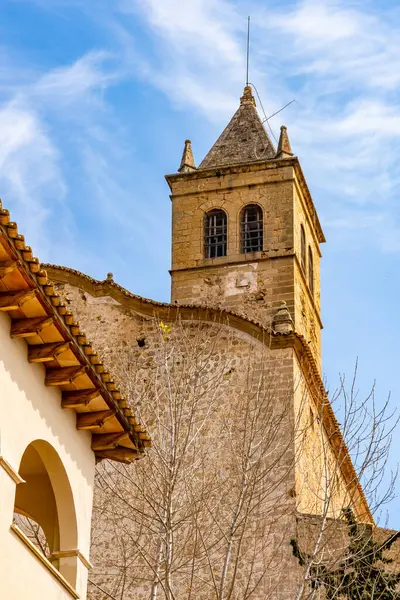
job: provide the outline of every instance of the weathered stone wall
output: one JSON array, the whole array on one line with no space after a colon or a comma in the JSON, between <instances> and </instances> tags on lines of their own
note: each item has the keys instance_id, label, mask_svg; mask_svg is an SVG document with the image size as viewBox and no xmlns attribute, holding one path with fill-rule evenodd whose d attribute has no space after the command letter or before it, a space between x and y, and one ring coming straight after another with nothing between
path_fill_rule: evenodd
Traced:
<instances>
[{"instance_id":1,"label":"weathered stone wall","mask_svg":"<svg viewBox=\"0 0 400 600\"><path fill-rule=\"evenodd\" d=\"M290 598L295 594L299 572L289 544L294 531L296 506L295 487L295 443L293 429L293 348L270 351L269 347L229 327L222 321L214 324L184 323L163 324L156 318L144 317L125 308L111 298L94 298L86 292L65 283L57 286L66 297L91 341L101 353L104 362L118 378L153 439L152 453L168 455L168 447L160 431L160 420L166 419L171 395L190 419L190 409L196 397L196 420L201 420L207 414L194 454L184 452L185 477L177 483L176 520L185 520L185 526L177 526L174 535L180 563L195 555L196 575L191 579L190 567L177 566L174 581L181 598L188 597L189 587L199 599L216 597L215 584L220 579L227 539L243 485L242 459L249 449L248 442L252 440L255 461L260 447L265 447L261 463L264 473L254 488L245 527L237 523L237 533L232 552L232 561L240 560L240 569L235 576L231 565L227 575L229 583L236 576L234 598L241 598L246 587L260 581L252 598ZM138 530L136 514L150 508L139 490L146 489L149 497L157 498L159 475L152 460L145 459L123 469L123 473L101 473L98 481L93 528L93 560L97 566L92 578L111 593L121 592L121 578L127 561L133 565L125 576L126 588L123 598L148 598L152 579L151 570L136 548L145 547L155 562L160 534L152 519L146 520L144 530ZM203 549L193 547L195 532L188 497L197 497L196 522L207 541L207 549L212 565L207 564ZM104 477L110 477L130 505L103 488ZM190 472L190 492L188 496L187 472ZM199 501L200 488L208 491ZM287 565L287 572L283 574L282 565ZM242 535L240 549L237 541Z\"/></svg>"},{"instance_id":2,"label":"weathered stone wall","mask_svg":"<svg viewBox=\"0 0 400 600\"><path fill-rule=\"evenodd\" d=\"M292 169L282 168L260 172L244 172L237 175L184 180L174 183L172 196L173 210L172 233L172 300L197 302L215 300L230 306L249 301L247 308L263 323L268 322L271 306L285 299L293 309L293 276L288 270L288 266L280 267L276 264L289 253L293 251L293 200ZM228 239L227 256L214 259L204 259L204 214L215 208L222 208L228 215ZM244 206L250 203L257 203L263 208L264 220L264 251L243 255L240 249L240 215ZM256 302L257 310L251 310L252 301Z\"/></svg>"},{"instance_id":3,"label":"weathered stone wall","mask_svg":"<svg viewBox=\"0 0 400 600\"><path fill-rule=\"evenodd\" d=\"M213 507L219 507L211 516L226 523L227 514L232 515L234 499L238 489L238 463L245 447L243 428L247 406L252 406L259 393L267 401L256 422L272 424L263 433L263 439L270 439L269 460L274 466L258 492L264 499L248 526L248 538L243 550L240 590L244 585L257 552L256 573L263 573L259 589L254 598L276 597L287 599L295 594L300 572L289 543L294 531L296 511L320 512L323 487L320 435L322 430L317 423L318 414L293 348L274 349L231 327L223 320L210 324L191 322L162 323L157 317L148 317L122 305L111 297L95 297L76 286L64 283L56 285L66 298L90 339L102 355L104 362L118 378L131 402L150 432L156 448L160 448L160 434L153 406L167 406L169 398L165 391L173 382L188 406L195 395L191 382L197 372L201 373L199 387L208 410L213 406L196 450L201 464L201 482L209 489L208 496ZM99 584L104 585L104 573L111 573L109 583L119 589L124 551L138 545L137 531L127 516L127 506L102 490L96 495L97 511L94 526L94 560L97 565L94 576ZM129 573L130 586L124 597L146 598L149 594L150 579L142 558L135 555L134 566ZM145 459L128 468L133 491L157 478L152 463ZM328 515L337 516L345 502L345 487L339 474L335 473L336 498L330 505ZM135 511L141 506L143 499L120 482ZM209 515L200 515L210 541L216 536ZM194 535L189 526L188 531L181 532L180 553L184 554L189 546L183 542ZM221 563L221 554L213 555L217 579ZM115 523L103 506L113 506L113 514L121 515ZM187 590L187 578L182 574L178 589ZM148 535L145 545L153 549L155 539ZM180 389L182 373L188 378L187 387ZM202 599L203 591L192 582L197 595ZM210 575L202 564L202 581ZM205 598L213 597L212 588L208 588ZM169 358L165 353L167 348L174 348ZM192 341L199 344L197 357ZM310 410L314 411L314 423L310 422ZM167 364L173 367L169 372L165 370Z\"/></svg>"},{"instance_id":4,"label":"weathered stone wall","mask_svg":"<svg viewBox=\"0 0 400 600\"><path fill-rule=\"evenodd\" d=\"M185 294L178 301L196 303L196 296L208 305L229 308L265 325L270 326L274 314L282 301L287 301L291 315L294 314L293 293L294 270L293 261L285 256L279 259L267 261L238 262L234 267L217 263L223 259L208 259L216 262L214 265L193 271L176 272L173 281L173 298L176 299L175 290L178 296Z\"/></svg>"}]
</instances>

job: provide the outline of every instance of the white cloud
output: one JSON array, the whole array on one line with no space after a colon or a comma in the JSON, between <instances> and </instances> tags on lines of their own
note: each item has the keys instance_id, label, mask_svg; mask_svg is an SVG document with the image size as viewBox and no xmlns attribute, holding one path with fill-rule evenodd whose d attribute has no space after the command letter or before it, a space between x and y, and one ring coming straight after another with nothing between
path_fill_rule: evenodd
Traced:
<instances>
[{"instance_id":1,"label":"white cloud","mask_svg":"<svg viewBox=\"0 0 400 600\"><path fill-rule=\"evenodd\" d=\"M31 99L50 104L56 103L57 109L64 108L68 105L78 102L94 101L101 98L101 92L114 83L118 81L119 76L115 66L109 69L109 65L113 60L113 55L105 52L89 52L71 65L54 69L42 76L24 91Z\"/></svg>"},{"instance_id":2,"label":"white cloud","mask_svg":"<svg viewBox=\"0 0 400 600\"><path fill-rule=\"evenodd\" d=\"M294 97L298 102L273 119L271 125L276 132L281 121L286 122L294 149L303 161L307 178L317 193L330 199L322 204L323 215L333 226L343 218L356 229L360 222L359 210L363 210L365 227L385 227L378 219L368 217L371 210L394 215L397 209L394 197L399 178L395 162L400 149L400 116L398 92L400 81L400 56L397 51L400 29L391 12L374 11L374 4L340 0L305 0L283 5L253 1L199 0L183 3L179 0L121 0L114 2L99 0L99 9L92 18L97 27L101 22L108 35L107 46L112 52L91 52L72 64L43 75L18 93L30 100L44 135L49 136L43 111L57 111L83 123L92 144L100 143L106 129L91 118L91 111L108 111L102 96L105 90L120 78L139 78L161 90L179 110L194 110L222 128L236 108L244 81L246 16L252 14L251 78L260 92L266 112L270 114ZM137 35L138 17L146 37L145 41ZM84 2L78 0L73 6L80 4L87 18L89 13ZM115 185L108 169L110 188ZM334 206L336 219L330 218ZM357 207L357 216L350 207Z\"/></svg>"},{"instance_id":3,"label":"white cloud","mask_svg":"<svg viewBox=\"0 0 400 600\"><path fill-rule=\"evenodd\" d=\"M178 0L164 0L160 2L156 0L125 0L120 3L120 9L125 12L138 11L144 15L150 25L169 45L175 54L182 55L191 60L201 57L201 62L216 66L221 63L230 63L236 66L242 58L242 48L234 36L231 28L236 29L239 19L237 14L232 5L222 0L192 0L188 2L182 2Z\"/></svg>"},{"instance_id":4,"label":"white cloud","mask_svg":"<svg viewBox=\"0 0 400 600\"><path fill-rule=\"evenodd\" d=\"M95 126L99 111L103 112L103 91L119 77L111 62L112 56L103 52L89 53L70 65L54 69L40 74L13 66L14 79L11 78L9 68L0 73L0 187L6 207L12 202L13 216L20 223L21 229L38 254L45 257L50 255L50 248L56 241L63 246L72 241L73 221L70 210L70 202L65 202L70 187L66 168L74 142L72 132L75 128L77 142L90 138L95 144L102 133ZM66 126L70 139L69 145L62 137L61 129ZM72 184L76 184L79 177L78 171ZM52 219L56 219L56 228L51 226Z\"/></svg>"},{"instance_id":5,"label":"white cloud","mask_svg":"<svg viewBox=\"0 0 400 600\"><path fill-rule=\"evenodd\" d=\"M7 206L7 198L11 198L17 213L25 215L24 224L30 244L44 246L41 234L44 221L49 216L51 199L63 200L66 192L66 187L61 173L59 161L59 153L53 144L40 119L34 112L12 103L0 107L0 187Z\"/></svg>"},{"instance_id":6,"label":"white cloud","mask_svg":"<svg viewBox=\"0 0 400 600\"><path fill-rule=\"evenodd\" d=\"M365 205L384 203L386 210L397 178L390 176L400 141L400 113L397 100L392 94L393 88L400 83L400 60L396 48L400 31L385 13L376 14L362 4L325 0L304 0L291 5L261 4L254 1L251 8L243 1L228 4L223 0L197 0L183 4L177 0L125 0L119 5L124 14L140 14L154 39L155 59L146 56L145 78L168 95L179 108L194 108L211 120L225 124L236 107L243 80L245 50L244 46L247 9L252 13L251 79L258 87L266 110L269 114L295 96L298 102L271 122L273 129L283 118L288 124L293 146L306 161L308 178L321 189L333 189L331 177L335 177L335 190L343 196L338 211L350 204ZM129 40L129 20L124 23Z\"/></svg>"},{"instance_id":7,"label":"white cloud","mask_svg":"<svg viewBox=\"0 0 400 600\"><path fill-rule=\"evenodd\" d=\"M396 89L400 81L400 59L397 49L397 42L400 32L395 15L381 11L375 14L365 5L355 3L311 0L304 0L295 4L292 10L266 12L260 23L275 36L283 36L287 51L288 62L293 61L292 68L299 73L313 74L323 79L328 88L339 79L351 86L350 93L359 86L374 88L377 92Z\"/></svg>"},{"instance_id":8,"label":"white cloud","mask_svg":"<svg viewBox=\"0 0 400 600\"><path fill-rule=\"evenodd\" d=\"M193 0L189 3L183 3L178 0L121 0L118 6L124 17L123 26L124 35L120 31L120 39L126 48L134 49L135 63L140 55L140 48L131 34L130 25L138 16L142 19L156 43L153 48L155 52L154 60L142 52L141 61L145 66L141 74L145 79L160 89L179 107L192 106L212 120L216 121L233 109L237 94L244 81L245 65L244 42L237 34L238 30L244 33L246 25L245 17L238 14L233 5L223 0Z\"/></svg>"}]
</instances>

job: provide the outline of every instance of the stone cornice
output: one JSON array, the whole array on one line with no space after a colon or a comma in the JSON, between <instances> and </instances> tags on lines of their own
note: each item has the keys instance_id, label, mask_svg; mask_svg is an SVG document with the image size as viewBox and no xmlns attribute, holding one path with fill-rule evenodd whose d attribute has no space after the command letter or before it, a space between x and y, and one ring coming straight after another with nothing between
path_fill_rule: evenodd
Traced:
<instances>
[{"instance_id":1,"label":"stone cornice","mask_svg":"<svg viewBox=\"0 0 400 600\"><path fill-rule=\"evenodd\" d=\"M295 257L295 253L292 247L288 249L285 249L261 251L245 254L237 254L214 258L205 258L201 261L197 261L195 265L183 267L179 267L170 269L170 274L178 272L197 271L204 269L208 269L211 267L223 267L233 265L241 266L246 264L259 262L267 260L274 260L291 258Z\"/></svg>"},{"instance_id":2,"label":"stone cornice","mask_svg":"<svg viewBox=\"0 0 400 600\"><path fill-rule=\"evenodd\" d=\"M177 173L164 175L170 187L172 183L185 180L188 181L213 177L221 177L227 175L235 174L235 175L248 172L255 172L273 169L279 167L294 166L295 162L299 162L296 156L291 158L279 159L274 159L254 161L247 163L235 164L223 166L217 168L201 169L188 173Z\"/></svg>"}]
</instances>

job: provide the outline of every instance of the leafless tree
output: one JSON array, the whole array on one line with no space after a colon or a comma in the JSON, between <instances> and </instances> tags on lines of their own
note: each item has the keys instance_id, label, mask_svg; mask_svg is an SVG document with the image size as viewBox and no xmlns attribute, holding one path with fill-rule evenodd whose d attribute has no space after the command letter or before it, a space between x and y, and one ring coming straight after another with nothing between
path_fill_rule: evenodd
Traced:
<instances>
[{"instance_id":1,"label":"leafless tree","mask_svg":"<svg viewBox=\"0 0 400 600\"><path fill-rule=\"evenodd\" d=\"M255 600L277 597L309 598L326 594L333 580L337 588L331 598L348 594L348 580L322 579L322 574L338 573L343 565L365 561L365 551L372 538L371 519L393 495L395 473L385 488L383 480L395 421L387 403L377 409L374 390L360 402L354 379L348 392L344 378L330 400L324 393L312 394L303 374L293 380L291 350L268 350L268 339L261 343L239 337L222 321L211 325L177 320L168 325L155 318L146 322L138 348L135 339L109 347L107 361L125 385L125 392L152 437L153 445L147 456L130 467L104 461L98 465L96 499L93 525L94 571L90 590L92 598L166 600L202 598L221 600ZM363 543L357 547L350 538L346 519L351 510L360 525L355 538ZM343 435L339 435L332 407L336 407ZM363 486L371 511L364 502L359 483Z\"/></svg>"},{"instance_id":2,"label":"leafless tree","mask_svg":"<svg viewBox=\"0 0 400 600\"><path fill-rule=\"evenodd\" d=\"M303 430L300 453L307 454L307 461L298 456L297 462L299 470L303 469L304 495L313 497L315 508L312 515L303 518L298 539L292 539L294 553L303 567L301 581L298 588L297 600L305 598L387 598L381 591L385 589L389 599L395 597L396 578L393 574L393 568L400 573L400 564L386 570L387 553L399 536L396 532L375 528L375 522L381 522L385 507L394 497L398 472L397 467L392 471L388 467L393 433L398 425L398 418L390 403L390 396L381 404L376 398L374 384L367 397L361 398L357 389L357 364L349 387L345 377L340 377L340 385L330 398L323 398L315 407L315 422L308 431L315 428L312 449L307 445L307 431ZM326 417L332 407L339 418L342 436L338 437L336 423ZM310 459L314 466L311 481L306 477L310 470ZM368 506L368 511L360 491L361 487ZM355 469L349 469L349 456Z\"/></svg>"},{"instance_id":3,"label":"leafless tree","mask_svg":"<svg viewBox=\"0 0 400 600\"><path fill-rule=\"evenodd\" d=\"M131 467L103 462L98 468L94 531L97 569L91 579L114 598L189 599L201 596L218 600L265 597L266 573L270 580L281 569L280 544L275 544L272 552L271 535L287 543L289 529L288 514L294 512L293 471L295 456L293 439L294 419L289 393L290 381L281 358L271 358L267 345L246 342L237 338L223 322L205 326L199 323L183 323L178 320L171 325L153 321L153 341L148 350L119 353L118 368L133 403L152 436L153 445L146 458ZM92 593L102 597L97 587Z\"/></svg>"}]
</instances>

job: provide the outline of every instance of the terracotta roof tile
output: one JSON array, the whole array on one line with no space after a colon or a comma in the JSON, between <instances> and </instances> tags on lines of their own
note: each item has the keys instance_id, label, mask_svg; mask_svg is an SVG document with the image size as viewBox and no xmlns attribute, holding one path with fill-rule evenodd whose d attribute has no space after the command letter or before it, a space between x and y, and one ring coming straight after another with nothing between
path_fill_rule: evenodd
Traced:
<instances>
[{"instance_id":1,"label":"terracotta roof tile","mask_svg":"<svg viewBox=\"0 0 400 600\"><path fill-rule=\"evenodd\" d=\"M32 249L26 245L24 236L18 232L17 224L11 221L9 211L3 207L0 199L0 289L2 301L1 310L7 312L11 319L10 337L28 338L28 362L42 362L46 369L46 385L57 385L62 392L63 408L78 406L75 396L80 395L80 416L100 414L95 406L101 407L113 417L106 431L102 429L102 424L91 424L90 428L95 435L122 431L129 439L119 440L100 454L96 451L98 458L108 457L127 462L139 457L150 444L150 438L122 397L118 387L81 329L77 321L62 299L56 292L47 272L32 253ZM41 331L45 329L46 339L41 337ZM78 387L73 383L81 377ZM87 402L83 402L82 397L87 394ZM25 306L29 306L29 313L25 313ZM91 400L97 404L91 406ZM74 395L74 402L70 399Z\"/></svg>"}]
</instances>

